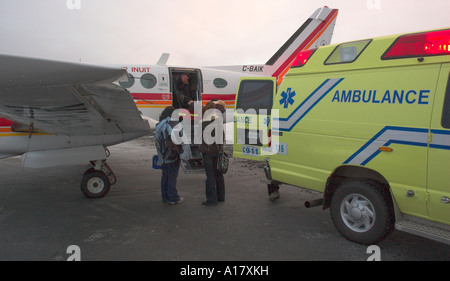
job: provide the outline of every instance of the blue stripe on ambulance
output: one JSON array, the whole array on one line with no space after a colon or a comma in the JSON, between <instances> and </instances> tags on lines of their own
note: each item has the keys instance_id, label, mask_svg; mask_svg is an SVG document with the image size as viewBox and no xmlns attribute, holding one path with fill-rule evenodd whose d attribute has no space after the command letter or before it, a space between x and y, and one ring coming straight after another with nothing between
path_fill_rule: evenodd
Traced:
<instances>
[{"instance_id":1,"label":"blue stripe on ambulance","mask_svg":"<svg viewBox=\"0 0 450 281\"><path fill-rule=\"evenodd\" d=\"M421 128L412 128L402 127L386 126L370 140L343 163L346 164L360 165L364 166L377 156L381 151L378 149L383 146L388 146L393 143L406 145L426 147L428 146L428 140L429 130ZM445 149L450 150L450 131L436 130L430 130L433 135L433 140L430 144L430 148Z\"/></svg>"},{"instance_id":2,"label":"blue stripe on ambulance","mask_svg":"<svg viewBox=\"0 0 450 281\"><path fill-rule=\"evenodd\" d=\"M327 94L341 82L345 79L343 78L338 78L336 79L327 79L302 102L287 118L278 118L274 117L274 124L273 130L284 131L291 131L297 124L301 120L324 98Z\"/></svg>"},{"instance_id":3,"label":"blue stripe on ambulance","mask_svg":"<svg viewBox=\"0 0 450 281\"><path fill-rule=\"evenodd\" d=\"M430 143L430 148L432 148L450 150L450 131L442 130L431 130L431 132L433 135L433 140L431 144Z\"/></svg>"}]
</instances>

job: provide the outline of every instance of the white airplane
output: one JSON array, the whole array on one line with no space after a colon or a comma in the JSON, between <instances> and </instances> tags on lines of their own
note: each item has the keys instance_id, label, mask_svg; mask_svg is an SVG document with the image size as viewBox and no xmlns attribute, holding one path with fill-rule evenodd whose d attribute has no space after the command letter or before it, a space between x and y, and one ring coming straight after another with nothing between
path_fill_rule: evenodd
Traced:
<instances>
[{"instance_id":1,"label":"white airplane","mask_svg":"<svg viewBox=\"0 0 450 281\"><path fill-rule=\"evenodd\" d=\"M122 65L129 72L129 82L119 82L121 86L129 90L142 114L150 119L152 126L156 124L160 114L165 107L172 105L177 109L178 103L177 84L182 74L186 73L189 77L191 89L190 100L200 101L204 104L213 99L223 100L227 104L227 108L234 108L235 99L239 78L247 76L270 76L277 77L278 85L280 84L298 53L302 50L330 44L338 13L338 9L332 9L324 7L316 10L278 51L270 58L266 64L207 67L178 67L166 65L170 54L163 54L156 65Z\"/></svg>"},{"instance_id":2,"label":"white airplane","mask_svg":"<svg viewBox=\"0 0 450 281\"><path fill-rule=\"evenodd\" d=\"M0 54L0 159L21 155L23 167L40 168L47 168L55 166L80 164L90 162L92 167L84 173L81 183L81 189L84 195L90 198L97 198L105 196L116 181L114 174L105 161L109 154L107 147L147 135L155 125L164 107L177 103L176 80L184 73L189 76L192 89L191 99L205 103L213 99L224 100L229 108L233 108L239 77L254 75L277 77L279 84L297 55L302 50L330 43L338 11L325 7L317 10L312 15L265 65L252 65L196 68L167 66L168 53L163 55L157 65L147 66L136 66L108 67L5 55Z\"/></svg>"}]
</instances>

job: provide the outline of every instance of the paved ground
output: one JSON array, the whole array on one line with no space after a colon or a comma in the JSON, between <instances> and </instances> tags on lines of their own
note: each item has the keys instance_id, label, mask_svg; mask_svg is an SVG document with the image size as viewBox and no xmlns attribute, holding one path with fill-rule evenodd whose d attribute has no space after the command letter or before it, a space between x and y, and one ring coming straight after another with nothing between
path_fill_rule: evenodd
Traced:
<instances>
[{"instance_id":1,"label":"paved ground","mask_svg":"<svg viewBox=\"0 0 450 281\"><path fill-rule=\"evenodd\" d=\"M105 198L93 200L85 198L81 193L79 187L81 176L87 166L63 167L45 170L22 170L19 158L0 160L0 260L66 260L72 255L67 253L67 249L71 244L79 247L82 260L240 261L368 260L367 247L347 241L335 230L328 211L323 211L319 208L307 209L302 206L305 200L316 198L317 194L289 186L282 186L281 197L276 203L269 202L265 187L259 180L262 176L262 170L253 163L235 160L226 178L226 202L215 207L206 207L200 204L204 199L204 175L187 175L180 173L178 191L187 201L181 205L171 206L162 204L160 197L160 171L151 169L151 158L155 153L152 137L145 137L137 140L110 148L111 154L108 162L118 177L118 181ZM450 246L397 231L386 240L379 244L382 260L450 260Z\"/></svg>"}]
</instances>

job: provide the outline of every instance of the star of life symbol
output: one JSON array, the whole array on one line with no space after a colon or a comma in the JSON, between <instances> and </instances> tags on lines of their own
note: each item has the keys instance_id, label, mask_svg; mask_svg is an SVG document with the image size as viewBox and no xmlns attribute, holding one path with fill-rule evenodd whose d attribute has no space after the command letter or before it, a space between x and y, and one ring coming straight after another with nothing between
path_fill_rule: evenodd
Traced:
<instances>
[{"instance_id":1,"label":"star of life symbol","mask_svg":"<svg viewBox=\"0 0 450 281\"><path fill-rule=\"evenodd\" d=\"M294 90L293 92L291 88L288 88L286 92L284 90L281 94L282 99L280 101L280 105L284 105L283 106L285 109L288 108L289 105L293 105L295 101L294 100L293 98L296 94Z\"/></svg>"}]
</instances>

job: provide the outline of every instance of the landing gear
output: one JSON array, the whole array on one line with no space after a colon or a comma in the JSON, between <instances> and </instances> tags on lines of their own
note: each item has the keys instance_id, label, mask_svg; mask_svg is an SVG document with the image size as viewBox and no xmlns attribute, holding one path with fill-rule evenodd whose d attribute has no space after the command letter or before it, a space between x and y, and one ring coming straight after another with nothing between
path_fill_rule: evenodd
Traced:
<instances>
[{"instance_id":1,"label":"landing gear","mask_svg":"<svg viewBox=\"0 0 450 281\"><path fill-rule=\"evenodd\" d=\"M91 161L92 168L88 169L83 175L81 183L81 190L84 195L88 198L100 198L105 196L109 192L111 185L115 184L117 180L114 174L108 165L104 160L99 160L95 161Z\"/></svg>"}]
</instances>

